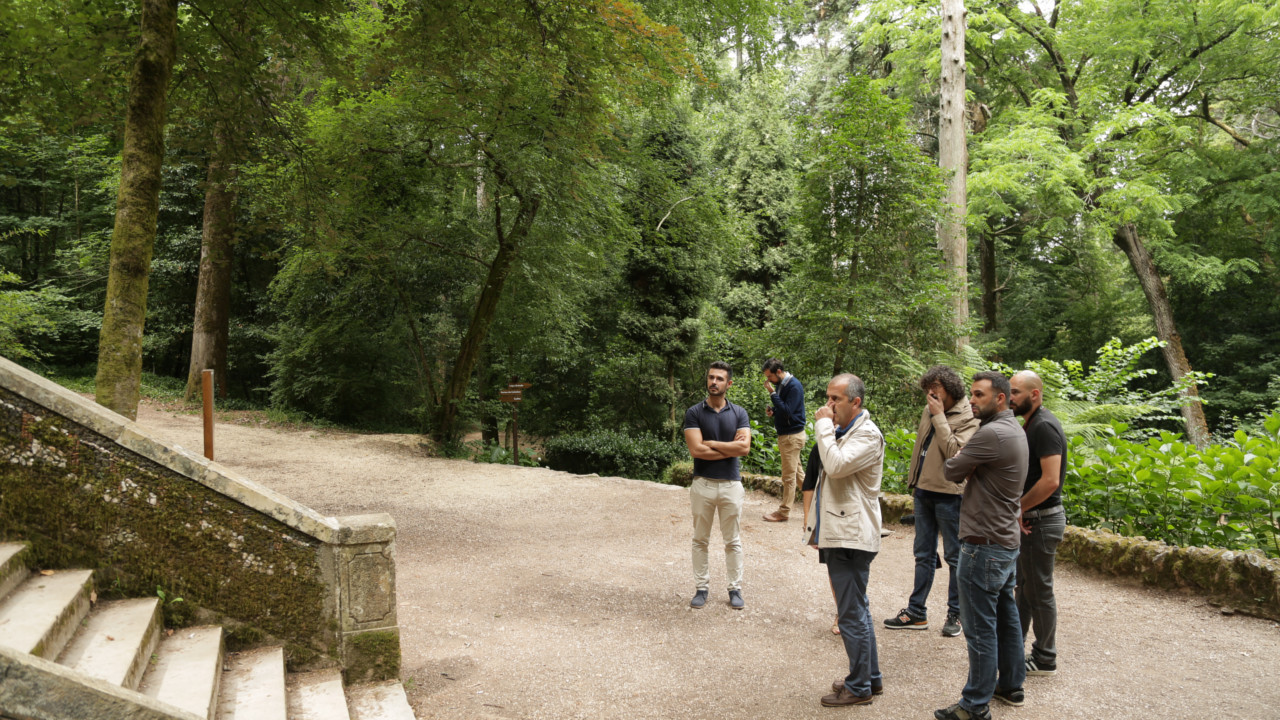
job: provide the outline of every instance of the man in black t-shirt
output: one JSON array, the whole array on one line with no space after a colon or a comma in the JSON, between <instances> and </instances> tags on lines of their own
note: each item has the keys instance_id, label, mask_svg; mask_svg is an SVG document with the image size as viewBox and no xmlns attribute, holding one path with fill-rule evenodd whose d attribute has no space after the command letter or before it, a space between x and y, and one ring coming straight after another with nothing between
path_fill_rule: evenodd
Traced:
<instances>
[{"instance_id":1,"label":"man in black t-shirt","mask_svg":"<svg viewBox=\"0 0 1280 720\"><path fill-rule=\"evenodd\" d=\"M1042 403L1043 382L1036 373L1028 370L1015 374L1011 380L1011 400L1015 414L1023 418L1029 451L1028 473L1021 502L1023 535L1018 563L1015 595L1019 611L1024 641L1029 629L1034 628L1035 639L1026 661L1027 675L1052 675L1056 673L1056 625L1057 611L1053 588L1053 573L1057 548L1063 537L1066 519L1062 503L1062 484L1065 477L1067 454L1067 442L1060 422Z\"/></svg>"},{"instance_id":2,"label":"man in black t-shirt","mask_svg":"<svg viewBox=\"0 0 1280 720\"><path fill-rule=\"evenodd\" d=\"M689 605L696 610L702 608L707 600L709 583L708 547L711 528L718 513L724 545L730 607L737 609L745 607L741 592L743 554L739 531L739 522L745 493L740 478L740 458L748 454L750 447L750 429L746 410L726 399L726 392L732 384L732 370L727 363L716 361L711 364L707 373L707 399L687 409L683 426L685 439L694 463L694 476L690 486L690 497L693 522L692 563L697 591Z\"/></svg>"}]
</instances>

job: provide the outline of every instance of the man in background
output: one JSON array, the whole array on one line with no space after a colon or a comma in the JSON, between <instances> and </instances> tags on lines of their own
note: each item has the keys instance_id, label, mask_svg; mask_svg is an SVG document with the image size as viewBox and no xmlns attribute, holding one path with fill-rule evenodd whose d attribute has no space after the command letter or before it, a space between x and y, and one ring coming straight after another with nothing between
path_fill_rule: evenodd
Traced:
<instances>
[{"instance_id":1,"label":"man in background","mask_svg":"<svg viewBox=\"0 0 1280 720\"><path fill-rule=\"evenodd\" d=\"M957 454L978 428L979 422L974 416L960 377L950 366L935 366L927 371L920 380L920 387L926 391L926 406L921 417L908 473L908 486L913 489L915 539L913 549L915 560L914 587L907 606L894 617L884 620L885 627L892 629L928 629L927 603L937 566L938 537L941 536L945 560L948 566L947 615L941 631L942 636L953 637L960 635L959 594L956 576L960 546L959 521L963 483L950 483L944 476L944 462Z\"/></svg>"},{"instance_id":2,"label":"man in background","mask_svg":"<svg viewBox=\"0 0 1280 720\"><path fill-rule=\"evenodd\" d=\"M1024 704L1023 684L1025 676L1021 627L1014 595L1015 578L1021 533L1019 518L1022 489L1026 477L1028 452L1025 436L1008 406L1010 381L997 371L975 374L970 391L971 406L981 425L961 451L944 464L945 478L954 483L965 482L959 525L961 544L957 578L959 585L961 613L969 659L968 679L958 703L934 712L936 720L990 720L989 703L994 698L1015 707Z\"/></svg>"},{"instance_id":3,"label":"man in background","mask_svg":"<svg viewBox=\"0 0 1280 720\"><path fill-rule=\"evenodd\" d=\"M1061 491L1066 471L1067 441L1061 424L1051 411L1043 406L1043 382L1035 372L1024 370L1011 377L1011 399L1013 412L1022 418L1029 451L1029 464L1021 502L1023 535L1017 565L1016 598L1024 641L1030 629L1034 629L1034 642L1025 662L1027 675L1044 676L1056 674L1056 604L1053 585L1053 576L1057 547L1062 541L1066 523Z\"/></svg>"},{"instance_id":4,"label":"man in background","mask_svg":"<svg viewBox=\"0 0 1280 720\"><path fill-rule=\"evenodd\" d=\"M764 386L769 395L771 403L765 414L773 419L778 438L778 446L781 463L782 497L778 509L763 516L764 520L770 522L784 522L788 520L795 498L797 485L803 482L804 471L800 461L800 456L806 441L804 390L799 380L784 370L782 362L776 358L770 358L762 365L765 378Z\"/></svg>"},{"instance_id":5,"label":"man in background","mask_svg":"<svg viewBox=\"0 0 1280 720\"><path fill-rule=\"evenodd\" d=\"M740 458L748 454L750 447L749 419L745 410L727 400L726 394L732 383L732 369L726 362L715 361L706 372L707 398L686 411L683 427L686 443L694 462L694 475L690 487L691 512L693 521L692 564L696 588L690 607L700 610L707 602L709 585L708 548L711 529L717 514L724 543L726 573L730 606L736 610L744 607L741 586L743 571L743 554L739 530L739 523L744 497L740 473Z\"/></svg>"}]
</instances>

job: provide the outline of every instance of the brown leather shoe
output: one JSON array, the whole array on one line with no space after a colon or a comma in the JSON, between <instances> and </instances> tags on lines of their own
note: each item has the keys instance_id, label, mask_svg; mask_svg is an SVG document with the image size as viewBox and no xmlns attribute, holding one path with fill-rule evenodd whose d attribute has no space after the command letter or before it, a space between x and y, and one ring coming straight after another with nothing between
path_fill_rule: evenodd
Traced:
<instances>
[{"instance_id":1,"label":"brown leather shoe","mask_svg":"<svg viewBox=\"0 0 1280 720\"><path fill-rule=\"evenodd\" d=\"M832 685L833 693L838 693L844 688L844 678L842 677L834 681ZM873 683L871 687L872 693L874 695L883 695L884 689L882 684L878 685Z\"/></svg>"},{"instance_id":2,"label":"brown leather shoe","mask_svg":"<svg viewBox=\"0 0 1280 720\"><path fill-rule=\"evenodd\" d=\"M789 517L776 511L763 515L763 519L768 522L785 522L789 520Z\"/></svg>"},{"instance_id":3,"label":"brown leather shoe","mask_svg":"<svg viewBox=\"0 0 1280 720\"><path fill-rule=\"evenodd\" d=\"M821 698L821 704L826 707L843 707L866 704L871 704L873 699L873 695L863 696L859 696L852 693L842 686L839 691Z\"/></svg>"}]
</instances>

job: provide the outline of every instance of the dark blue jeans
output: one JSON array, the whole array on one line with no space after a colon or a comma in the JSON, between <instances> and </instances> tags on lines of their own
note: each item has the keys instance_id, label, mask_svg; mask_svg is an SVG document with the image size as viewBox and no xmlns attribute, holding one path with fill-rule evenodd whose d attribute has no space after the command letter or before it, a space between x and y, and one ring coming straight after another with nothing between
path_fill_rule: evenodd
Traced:
<instances>
[{"instance_id":1,"label":"dark blue jeans","mask_svg":"<svg viewBox=\"0 0 1280 720\"><path fill-rule=\"evenodd\" d=\"M1010 690L1022 688L1025 677L1022 630L1014 594L1018 549L1008 549L994 544L978 545L965 542L961 546L957 576L960 587L960 611L969 657L968 680L962 692L961 707L973 713L982 712L990 702L996 689Z\"/></svg>"},{"instance_id":2,"label":"dark blue jeans","mask_svg":"<svg viewBox=\"0 0 1280 720\"><path fill-rule=\"evenodd\" d=\"M882 678L879 667L874 628L868 606L867 589L870 565L877 553L851 549L836 548L824 550L830 580L835 594L838 613L838 623L850 666L845 681L845 687L857 696L871 696L871 684L882 685Z\"/></svg>"},{"instance_id":3,"label":"dark blue jeans","mask_svg":"<svg viewBox=\"0 0 1280 720\"><path fill-rule=\"evenodd\" d=\"M958 535L961 496L956 495L944 500L927 499L917 490L914 496L915 533L913 550L915 559L914 588L908 603L908 612L917 618L927 618L927 600L931 590L935 573L937 550L937 537L941 533L943 545L943 556L948 567L948 584L947 607L949 613L959 613L959 590L956 576L960 546Z\"/></svg>"}]
</instances>

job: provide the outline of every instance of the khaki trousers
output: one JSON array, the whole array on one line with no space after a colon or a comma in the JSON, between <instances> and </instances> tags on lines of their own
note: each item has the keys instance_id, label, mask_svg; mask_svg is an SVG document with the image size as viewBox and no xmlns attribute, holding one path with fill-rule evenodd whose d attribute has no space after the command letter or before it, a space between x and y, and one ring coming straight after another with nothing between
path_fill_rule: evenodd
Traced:
<instances>
[{"instance_id":1,"label":"khaki trousers","mask_svg":"<svg viewBox=\"0 0 1280 720\"><path fill-rule=\"evenodd\" d=\"M788 517L794 502L797 488L803 485L804 469L800 459L807 437L805 431L798 433L778 436L778 444L781 461L782 496L778 514Z\"/></svg>"},{"instance_id":2,"label":"khaki trousers","mask_svg":"<svg viewBox=\"0 0 1280 720\"><path fill-rule=\"evenodd\" d=\"M722 481L695 476L690 486L691 513L693 522L692 564L697 590L706 590L709 586L709 568L708 547L712 525L718 513L725 550L726 579L730 590L740 590L743 572L743 554L739 531L739 522L745 494L741 481Z\"/></svg>"}]
</instances>

